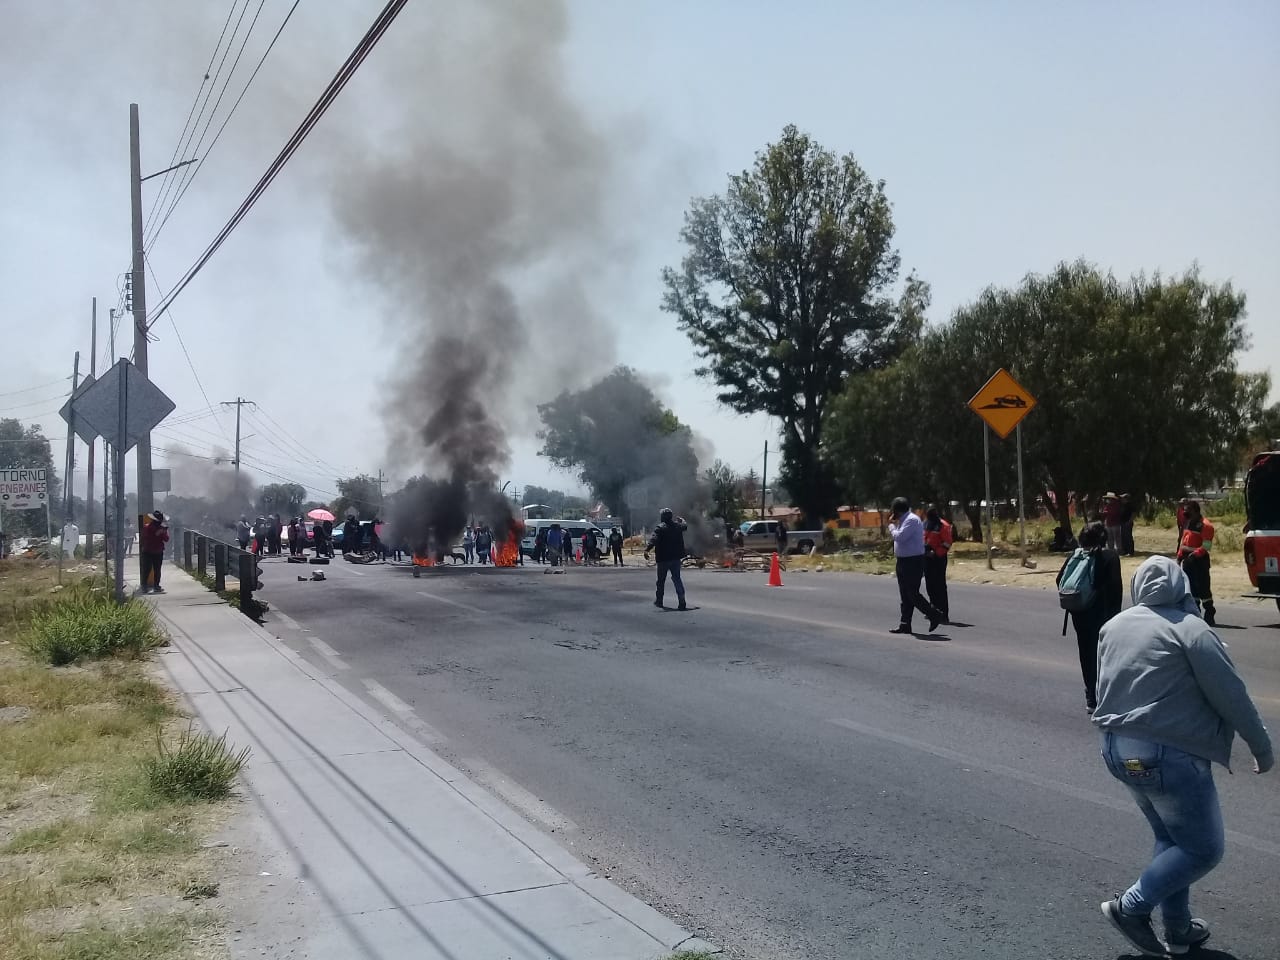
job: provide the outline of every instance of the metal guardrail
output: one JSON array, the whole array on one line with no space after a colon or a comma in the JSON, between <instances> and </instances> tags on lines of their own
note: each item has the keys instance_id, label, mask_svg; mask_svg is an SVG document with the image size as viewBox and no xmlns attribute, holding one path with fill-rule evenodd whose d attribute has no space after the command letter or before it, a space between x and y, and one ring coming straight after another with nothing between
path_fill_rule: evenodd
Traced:
<instances>
[{"instance_id":1,"label":"metal guardrail","mask_svg":"<svg viewBox=\"0 0 1280 960\"><path fill-rule=\"evenodd\" d=\"M202 578L207 577L210 558L213 563L214 590L221 592L226 590L226 579L231 571L238 582L239 596L239 606L242 612L251 615L255 612L253 597L255 591L261 589L257 556L239 546L194 530L179 529L174 540L176 553L177 544L181 543L181 557L174 556L188 572L197 574Z\"/></svg>"}]
</instances>

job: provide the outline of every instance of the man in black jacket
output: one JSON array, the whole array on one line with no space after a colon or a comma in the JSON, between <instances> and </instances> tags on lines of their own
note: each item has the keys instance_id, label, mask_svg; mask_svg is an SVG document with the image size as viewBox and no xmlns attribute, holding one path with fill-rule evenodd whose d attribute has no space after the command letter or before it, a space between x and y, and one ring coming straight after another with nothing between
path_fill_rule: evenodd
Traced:
<instances>
[{"instance_id":1,"label":"man in black jacket","mask_svg":"<svg viewBox=\"0 0 1280 960\"><path fill-rule=\"evenodd\" d=\"M1088 712L1092 713L1096 706L1099 634L1103 625L1120 612L1123 604L1123 582L1119 555L1108 546L1108 536L1105 526L1098 521L1084 527L1079 536L1080 548L1092 557L1093 568L1092 572L1093 592L1092 601L1087 609L1070 614L1077 638L1082 676L1086 690L1086 704ZM1056 579L1060 584L1071 557L1067 557Z\"/></svg>"},{"instance_id":2,"label":"man in black jacket","mask_svg":"<svg viewBox=\"0 0 1280 960\"><path fill-rule=\"evenodd\" d=\"M647 561L650 551L655 552L657 565L656 595L654 605L662 609L666 578L670 576L678 597L678 610L686 610L685 591L681 577L681 564L686 553L683 537L687 524L683 518L674 518L671 508L664 508L660 513L660 520L649 540L644 555Z\"/></svg>"}]
</instances>

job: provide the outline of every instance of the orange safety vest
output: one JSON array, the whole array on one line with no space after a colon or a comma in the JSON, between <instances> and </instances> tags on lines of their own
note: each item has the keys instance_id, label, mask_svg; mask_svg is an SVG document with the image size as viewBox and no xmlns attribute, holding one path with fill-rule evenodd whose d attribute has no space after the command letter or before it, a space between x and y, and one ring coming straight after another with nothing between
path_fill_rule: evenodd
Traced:
<instances>
[{"instance_id":1,"label":"orange safety vest","mask_svg":"<svg viewBox=\"0 0 1280 960\"><path fill-rule=\"evenodd\" d=\"M924 540L927 552L940 556L946 556L953 541L952 524L941 518L939 530L925 530Z\"/></svg>"},{"instance_id":2,"label":"orange safety vest","mask_svg":"<svg viewBox=\"0 0 1280 960\"><path fill-rule=\"evenodd\" d=\"M1190 556L1208 556L1214 536L1214 528L1211 522L1205 518L1200 521L1190 524L1184 529L1178 553L1180 561Z\"/></svg>"}]
</instances>

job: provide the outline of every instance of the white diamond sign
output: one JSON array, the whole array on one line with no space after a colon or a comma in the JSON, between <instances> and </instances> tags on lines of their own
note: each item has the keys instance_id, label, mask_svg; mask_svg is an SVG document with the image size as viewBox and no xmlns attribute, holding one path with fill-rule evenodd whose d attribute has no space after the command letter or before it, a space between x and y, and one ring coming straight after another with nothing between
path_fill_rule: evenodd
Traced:
<instances>
[{"instance_id":1,"label":"white diamond sign","mask_svg":"<svg viewBox=\"0 0 1280 960\"><path fill-rule=\"evenodd\" d=\"M92 374L86 374L80 385L59 411L59 415L70 425L73 412L76 416L74 425L76 435L87 444L92 444L98 435L79 414L79 403L84 394L96 381Z\"/></svg>"},{"instance_id":2,"label":"white diamond sign","mask_svg":"<svg viewBox=\"0 0 1280 960\"><path fill-rule=\"evenodd\" d=\"M174 410L175 404L128 360L122 359L74 400L78 434L82 419L86 428L101 436L116 449L126 452Z\"/></svg>"}]
</instances>

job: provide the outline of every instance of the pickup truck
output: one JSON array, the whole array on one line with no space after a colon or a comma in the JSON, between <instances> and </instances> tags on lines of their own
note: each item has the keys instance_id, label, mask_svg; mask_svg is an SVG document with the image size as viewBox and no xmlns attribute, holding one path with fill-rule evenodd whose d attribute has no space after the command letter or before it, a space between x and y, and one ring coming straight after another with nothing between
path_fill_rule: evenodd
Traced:
<instances>
[{"instance_id":1,"label":"pickup truck","mask_svg":"<svg viewBox=\"0 0 1280 960\"><path fill-rule=\"evenodd\" d=\"M777 548L777 529L779 521L773 520L744 521L740 526L743 537L744 549L771 551ZM787 552L798 553L807 553L823 541L823 530L794 530L788 529Z\"/></svg>"}]
</instances>

